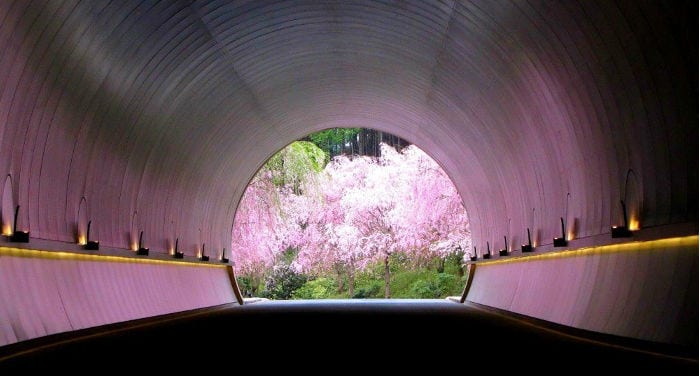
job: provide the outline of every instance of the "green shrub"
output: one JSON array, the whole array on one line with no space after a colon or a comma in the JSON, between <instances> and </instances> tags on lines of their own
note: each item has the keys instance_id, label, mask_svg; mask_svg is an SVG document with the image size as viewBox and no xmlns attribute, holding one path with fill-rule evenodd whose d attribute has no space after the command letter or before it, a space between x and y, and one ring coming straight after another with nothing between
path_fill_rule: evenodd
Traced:
<instances>
[{"instance_id":1,"label":"green shrub","mask_svg":"<svg viewBox=\"0 0 700 376\"><path fill-rule=\"evenodd\" d=\"M450 295L455 295L455 289L459 289L460 278L455 275L447 273L438 273L432 276L434 278L416 280L410 287L410 293L411 297L420 298L443 298Z\"/></svg>"},{"instance_id":2,"label":"green shrub","mask_svg":"<svg viewBox=\"0 0 700 376\"><path fill-rule=\"evenodd\" d=\"M338 287L336 282L333 279L322 277L308 281L298 289L292 293L292 299L327 299L333 297Z\"/></svg>"},{"instance_id":3,"label":"green shrub","mask_svg":"<svg viewBox=\"0 0 700 376\"><path fill-rule=\"evenodd\" d=\"M290 299L295 290L296 290L303 286L307 280L307 276L296 271L288 265L279 265L274 267L272 273L266 278L265 285L265 289L261 296L271 299L283 300Z\"/></svg>"},{"instance_id":4,"label":"green shrub","mask_svg":"<svg viewBox=\"0 0 700 376\"><path fill-rule=\"evenodd\" d=\"M445 297L450 295L454 295L454 288L457 287L459 292L461 288L460 279L457 275L446 273L437 273L436 283L437 289L439 292L439 297Z\"/></svg>"},{"instance_id":5,"label":"green shrub","mask_svg":"<svg viewBox=\"0 0 700 376\"><path fill-rule=\"evenodd\" d=\"M383 281L369 280L355 287L354 293L352 297L354 299L377 298L383 298L383 290L384 286Z\"/></svg>"}]
</instances>

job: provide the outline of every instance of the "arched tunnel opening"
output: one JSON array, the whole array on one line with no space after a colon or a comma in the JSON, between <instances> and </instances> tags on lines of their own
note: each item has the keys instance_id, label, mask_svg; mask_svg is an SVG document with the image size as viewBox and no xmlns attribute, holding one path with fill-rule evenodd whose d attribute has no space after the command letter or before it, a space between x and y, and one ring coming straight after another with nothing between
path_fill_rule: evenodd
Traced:
<instances>
[{"instance_id":1,"label":"arched tunnel opening","mask_svg":"<svg viewBox=\"0 0 700 376\"><path fill-rule=\"evenodd\" d=\"M375 323L381 338L424 366L448 354L459 366L479 359L500 370L533 363L546 374L561 371L545 354L593 372L601 366L590 358L610 363L607 369L626 370L636 365L659 370L697 371L698 325L698 218L697 3L680 1L499 2L483 1L283 1L249 2L228 0L99 2L38 0L1 2L0 17L0 165L5 178L2 194L0 264L0 367L85 367L94 360L111 365L135 348L155 365L176 354L187 353L179 360L193 364L203 359L215 363L221 349L208 343L215 333L261 342L270 336L250 334L256 323L266 322L274 333L290 333L308 349L307 333L332 343L339 332L353 337ZM478 258L469 261L470 276L458 301L331 303L325 305L244 303L231 265L230 238L237 206L250 178L274 152L309 133L358 124L415 142L444 167L469 211L472 241ZM433 346L452 333L469 335L461 346ZM364 342L374 352L383 351L382 340ZM420 333L432 346L414 346ZM536 357L508 346L518 349L540 349ZM238 356L244 346L237 343L232 351ZM129 360L115 366L132 367Z\"/></svg>"},{"instance_id":2,"label":"arched tunnel opening","mask_svg":"<svg viewBox=\"0 0 700 376\"><path fill-rule=\"evenodd\" d=\"M231 259L242 296L275 299L420 298L443 298L461 295L466 281L465 262L473 253L467 212L453 183L437 162L416 145L395 135L366 128L335 128L311 134L286 146L267 160L250 181L238 205L232 233Z\"/></svg>"}]
</instances>

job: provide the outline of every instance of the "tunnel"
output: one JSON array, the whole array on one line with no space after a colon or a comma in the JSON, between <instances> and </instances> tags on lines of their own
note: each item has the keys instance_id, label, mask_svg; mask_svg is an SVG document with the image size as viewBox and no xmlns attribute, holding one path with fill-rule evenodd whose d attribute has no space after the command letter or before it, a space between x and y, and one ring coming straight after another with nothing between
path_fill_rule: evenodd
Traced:
<instances>
[{"instance_id":1,"label":"tunnel","mask_svg":"<svg viewBox=\"0 0 700 376\"><path fill-rule=\"evenodd\" d=\"M3 174L0 252L0 353L6 360L51 341L153 318L230 306L232 311L250 308L250 320L272 314L258 303L246 304L236 286L230 244L235 211L249 181L268 158L294 140L324 129L362 126L392 133L422 148L442 166L457 188L469 216L474 248L464 295L445 303L456 309L466 305L510 319L621 341L685 359L697 370L698 328L698 3L687 1L455 1L333 0L15 1L0 3L0 170ZM276 306L288 330L305 333L292 319L308 308L319 321L358 309L364 318L395 304L335 302L325 307L290 303ZM469 324L443 317L448 333L464 333L458 344L463 363L487 353L508 355L507 329L504 341L468 342ZM441 325L439 320L413 322L408 318L426 308L408 302L399 322L421 333L420 325ZM222 350L200 343L185 353L214 359ZM340 326L360 327L347 316Z\"/></svg>"}]
</instances>

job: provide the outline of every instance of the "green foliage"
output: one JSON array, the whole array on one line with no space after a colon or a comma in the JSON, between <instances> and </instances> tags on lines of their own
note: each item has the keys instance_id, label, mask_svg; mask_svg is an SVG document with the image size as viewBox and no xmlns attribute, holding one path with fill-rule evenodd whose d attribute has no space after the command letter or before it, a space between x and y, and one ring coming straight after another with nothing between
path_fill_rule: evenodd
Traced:
<instances>
[{"instance_id":1,"label":"green foliage","mask_svg":"<svg viewBox=\"0 0 700 376\"><path fill-rule=\"evenodd\" d=\"M341 154L345 144L354 139L361 129L362 128L334 128L314 133L308 136L309 139L329 156L335 156Z\"/></svg>"},{"instance_id":2,"label":"green foliage","mask_svg":"<svg viewBox=\"0 0 700 376\"><path fill-rule=\"evenodd\" d=\"M417 298L438 298L440 293L436 293L436 287L433 281L418 280L411 285L410 291L413 296Z\"/></svg>"},{"instance_id":3,"label":"green foliage","mask_svg":"<svg viewBox=\"0 0 700 376\"><path fill-rule=\"evenodd\" d=\"M316 145L314 143L306 141L296 141L289 145L288 149L290 154L289 159L290 161L295 162L302 167L300 173L304 175L307 171L311 170L317 173L322 171L328 161L328 157L326 153Z\"/></svg>"},{"instance_id":4,"label":"green foliage","mask_svg":"<svg viewBox=\"0 0 700 376\"><path fill-rule=\"evenodd\" d=\"M347 290L338 294L338 282L333 275L321 276L311 280L309 276L294 271L283 259L266 279L265 286L262 296L272 299L315 299L352 298L357 299L384 298L383 261L377 262L362 272L356 272L354 294L349 296ZM461 264L450 258L445 261L444 272L437 272L434 266L428 265L421 267L412 266L405 260L390 258L392 298L425 298L429 299L460 295L466 281L466 275L460 274ZM242 290L247 289L249 281L242 277L237 277ZM296 253L296 249L287 249L285 258L293 260ZM428 264L436 265L439 261L437 257Z\"/></svg>"},{"instance_id":5,"label":"green foliage","mask_svg":"<svg viewBox=\"0 0 700 376\"><path fill-rule=\"evenodd\" d=\"M407 259L392 255L390 259L391 279L390 285L392 298L442 298L460 295L466 282L466 277L461 274L461 263L456 263L451 259L445 264L444 272L437 272L434 266L439 263L439 256L435 258L425 266L417 267ZM355 288L355 294L351 298L384 298L384 267L383 262L377 262L362 272L357 274Z\"/></svg>"},{"instance_id":6,"label":"green foliage","mask_svg":"<svg viewBox=\"0 0 700 376\"><path fill-rule=\"evenodd\" d=\"M439 298L451 295L458 295L457 292L450 294L454 289L455 285L461 280L457 276L446 273L438 273L433 279L423 280L418 280L412 283L409 292L411 297L418 298Z\"/></svg>"},{"instance_id":7,"label":"green foliage","mask_svg":"<svg viewBox=\"0 0 700 376\"><path fill-rule=\"evenodd\" d=\"M251 279L251 278L243 276L237 276L236 278L238 286L242 294L246 296L250 295L254 292L253 285Z\"/></svg>"},{"instance_id":8,"label":"green foliage","mask_svg":"<svg viewBox=\"0 0 700 376\"><path fill-rule=\"evenodd\" d=\"M299 252L298 248L293 248L289 247L278 255L277 258L277 264L282 265L287 265L285 266L291 265L291 264L296 258Z\"/></svg>"},{"instance_id":9,"label":"green foliage","mask_svg":"<svg viewBox=\"0 0 700 376\"><path fill-rule=\"evenodd\" d=\"M330 278L321 277L316 279L308 281L298 289L293 292L292 295L293 299L326 299L333 298L338 287L336 282Z\"/></svg>"},{"instance_id":10,"label":"green foliage","mask_svg":"<svg viewBox=\"0 0 700 376\"><path fill-rule=\"evenodd\" d=\"M305 284L307 280L307 276L303 274L296 272L293 268L288 265L278 265L273 268L272 273L266 278L265 285L265 289L262 294L265 297L270 299L285 300L290 299L295 291Z\"/></svg>"},{"instance_id":11,"label":"green foliage","mask_svg":"<svg viewBox=\"0 0 700 376\"><path fill-rule=\"evenodd\" d=\"M375 280L368 280L363 283L359 286L356 285L354 295L351 297L354 299L377 298L383 298L383 289L384 285L383 281Z\"/></svg>"},{"instance_id":12,"label":"green foliage","mask_svg":"<svg viewBox=\"0 0 700 376\"><path fill-rule=\"evenodd\" d=\"M271 157L266 163L263 169L271 174L273 184L278 187L283 186L290 186L294 192L298 194L311 177L322 171L328 161L328 155L321 149L317 147L314 143L306 141L297 141L292 143Z\"/></svg>"}]
</instances>

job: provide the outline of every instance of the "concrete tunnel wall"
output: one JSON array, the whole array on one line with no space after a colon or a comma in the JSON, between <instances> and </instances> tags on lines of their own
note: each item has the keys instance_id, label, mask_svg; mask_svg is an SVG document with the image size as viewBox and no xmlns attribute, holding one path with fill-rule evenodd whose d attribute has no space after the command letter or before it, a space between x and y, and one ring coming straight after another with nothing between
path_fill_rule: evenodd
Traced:
<instances>
[{"instance_id":1,"label":"concrete tunnel wall","mask_svg":"<svg viewBox=\"0 0 700 376\"><path fill-rule=\"evenodd\" d=\"M569 239L589 238L608 233L611 225L622 224L621 198L627 203L631 220L643 228L697 222L697 5L690 2L470 2L294 1L244 2L211 0L194 2L4 1L0 7L0 169L5 175L1 217L4 231L10 231L14 205L21 205L18 229L30 231L32 238L56 242L56 248L76 242L86 219L92 221L92 238L109 248L134 248L141 230L152 253L168 254L178 237L180 248L189 258L200 253L203 243L212 257L229 247L235 208L250 178L269 156L290 142L309 133L331 127L363 126L390 132L413 142L436 158L453 180L469 213L474 244L482 254L488 241L497 250L506 236L509 249L526 241L526 228L532 229L535 245L546 245L560 233L559 218L565 218Z\"/></svg>"}]
</instances>

